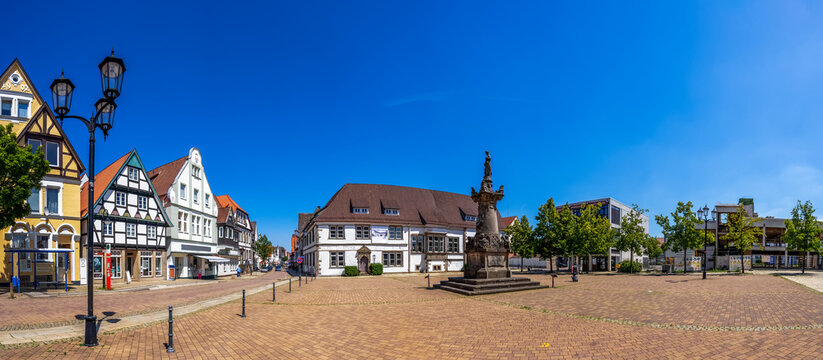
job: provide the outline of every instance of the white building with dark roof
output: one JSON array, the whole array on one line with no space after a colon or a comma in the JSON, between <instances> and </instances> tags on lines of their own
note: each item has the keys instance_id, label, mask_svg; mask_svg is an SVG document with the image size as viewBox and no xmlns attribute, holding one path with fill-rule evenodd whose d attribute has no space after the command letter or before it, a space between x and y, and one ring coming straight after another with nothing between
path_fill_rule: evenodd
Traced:
<instances>
[{"instance_id":1,"label":"white building with dark roof","mask_svg":"<svg viewBox=\"0 0 823 360\"><path fill-rule=\"evenodd\" d=\"M384 273L461 271L464 263L464 247L467 239L474 236L477 212L477 206L468 195L433 190L389 185L359 184L346 184L333 196L324 207L319 207L312 213L301 213L298 217L298 237L297 256L304 256L303 271L321 276L332 275L342 275L345 266L357 266L361 273L366 273L371 263L382 263Z\"/></svg>"}]
</instances>

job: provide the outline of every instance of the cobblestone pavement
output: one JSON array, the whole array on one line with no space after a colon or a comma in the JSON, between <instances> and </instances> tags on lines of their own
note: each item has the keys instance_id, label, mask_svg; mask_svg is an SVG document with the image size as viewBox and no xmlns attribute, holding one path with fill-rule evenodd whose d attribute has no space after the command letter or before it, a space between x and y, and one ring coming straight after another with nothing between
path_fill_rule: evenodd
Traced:
<instances>
[{"instance_id":1,"label":"cobblestone pavement","mask_svg":"<svg viewBox=\"0 0 823 360\"><path fill-rule=\"evenodd\" d=\"M499 294L486 297L503 303L520 305L560 313L640 322L651 324L708 327L738 327L753 328L762 327L823 326L823 298L820 294L775 276L735 275L713 275L704 280L697 274L664 276L656 275L633 275L601 274L597 275L581 275L578 283L570 283L570 277L561 275L556 283L560 288L534 291ZM550 278L532 275L532 280L539 280L544 284L551 284Z\"/></svg>"},{"instance_id":2,"label":"cobblestone pavement","mask_svg":"<svg viewBox=\"0 0 823 360\"><path fill-rule=\"evenodd\" d=\"M786 290L798 295L810 305L823 296L781 279L770 276L733 276L712 278L712 284L699 285L695 276L671 276L665 277L613 275L584 276L579 283L568 283L567 278L559 278L560 288L488 296L466 297L438 290L428 290L424 277L322 278L298 287L293 285L291 294L284 285L277 288L277 303L271 303L271 293L260 293L247 298L247 318L239 318L240 302L236 301L175 319L175 354L166 354L164 344L167 340L167 323L157 323L140 328L100 335L100 347L84 348L80 339L57 343L21 346L0 351L3 358L236 358L308 358L317 359L360 358L469 358L500 359L565 358L751 358L755 357L819 359L823 348L823 328L812 328L752 331L663 328L641 323L620 323L601 318L572 315L575 311L552 313L516 301L528 302L538 298L551 298L555 301L538 304L554 304L569 296L569 302L585 308L589 302L607 301L601 308L608 314L610 301L617 307L630 310L626 318L642 321L643 309L661 309L657 302L640 296L632 309L614 297L602 296L593 288L599 283L603 294L621 290L620 296L643 292L654 286L672 301L682 301L673 310L672 318L688 320L694 307L708 309L714 304L756 294L761 289L751 286L761 280L774 290ZM698 292L696 301L680 292ZM751 313L771 309L756 306ZM716 317L720 324L726 323L727 317ZM794 310L807 310L795 304ZM768 320L783 321L772 317L764 317Z\"/></svg>"},{"instance_id":3,"label":"cobblestone pavement","mask_svg":"<svg viewBox=\"0 0 823 360\"><path fill-rule=\"evenodd\" d=\"M208 284L193 286L184 286L158 290L150 290L123 292L107 292L99 289L94 292L95 313L101 318L103 313L113 313L107 319L116 319L121 316L143 313L165 309L170 305L182 305L239 291L244 288L257 287L288 276L285 272L274 272L261 276L233 278L225 278L217 281L205 280ZM13 300L4 295L0 300L0 330L50 327L70 324L84 321L76 319L77 315L84 316L87 310L87 298L83 296L75 296L32 298L24 296L18 296Z\"/></svg>"}]
</instances>

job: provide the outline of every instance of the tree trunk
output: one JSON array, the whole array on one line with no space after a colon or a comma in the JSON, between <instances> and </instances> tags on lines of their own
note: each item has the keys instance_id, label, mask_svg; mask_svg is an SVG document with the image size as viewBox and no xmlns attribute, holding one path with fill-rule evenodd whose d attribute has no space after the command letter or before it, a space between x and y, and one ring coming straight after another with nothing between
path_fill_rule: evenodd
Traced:
<instances>
[{"instance_id":1,"label":"tree trunk","mask_svg":"<svg viewBox=\"0 0 823 360\"><path fill-rule=\"evenodd\" d=\"M521 264L520 268L522 274L524 267L523 261L524 263L523 255L520 255L520 260Z\"/></svg>"},{"instance_id":2,"label":"tree trunk","mask_svg":"<svg viewBox=\"0 0 823 360\"><path fill-rule=\"evenodd\" d=\"M630 252L630 274L633 273L633 253L631 249Z\"/></svg>"},{"instance_id":3,"label":"tree trunk","mask_svg":"<svg viewBox=\"0 0 823 360\"><path fill-rule=\"evenodd\" d=\"M806 262L808 256L808 252L805 252L805 256L803 258L802 270L802 274L805 274Z\"/></svg>"},{"instance_id":4,"label":"tree trunk","mask_svg":"<svg viewBox=\"0 0 823 360\"><path fill-rule=\"evenodd\" d=\"M684 246L684 274L687 273L687 260L686 262L687 256L687 250Z\"/></svg>"}]
</instances>

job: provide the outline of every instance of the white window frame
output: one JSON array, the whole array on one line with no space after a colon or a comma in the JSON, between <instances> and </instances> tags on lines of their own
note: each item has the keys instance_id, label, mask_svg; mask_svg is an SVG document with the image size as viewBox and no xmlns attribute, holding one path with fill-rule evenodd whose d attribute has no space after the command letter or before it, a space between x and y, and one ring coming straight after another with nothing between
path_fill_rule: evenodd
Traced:
<instances>
[{"instance_id":1,"label":"white window frame","mask_svg":"<svg viewBox=\"0 0 823 360\"><path fill-rule=\"evenodd\" d=\"M57 148L56 160L56 164L51 164L51 162L49 162L50 167L60 167L61 161L61 154L60 143L56 142L48 141L45 142L44 153L45 157L48 162L48 148L49 144L54 144Z\"/></svg>"},{"instance_id":2,"label":"white window frame","mask_svg":"<svg viewBox=\"0 0 823 360\"><path fill-rule=\"evenodd\" d=\"M150 239L156 239L156 226L150 225L148 225L147 228L147 238Z\"/></svg>"},{"instance_id":3,"label":"white window frame","mask_svg":"<svg viewBox=\"0 0 823 360\"><path fill-rule=\"evenodd\" d=\"M193 188L193 193L192 200L194 204L198 204L199 202L199 189Z\"/></svg>"},{"instance_id":4,"label":"white window frame","mask_svg":"<svg viewBox=\"0 0 823 360\"><path fill-rule=\"evenodd\" d=\"M205 195L204 193L204 204L206 208L209 208L210 206L210 194L206 193Z\"/></svg>"},{"instance_id":5,"label":"white window frame","mask_svg":"<svg viewBox=\"0 0 823 360\"><path fill-rule=\"evenodd\" d=\"M109 236L113 235L113 222L109 221L103 221L102 224L102 231L104 236Z\"/></svg>"},{"instance_id":6,"label":"white window frame","mask_svg":"<svg viewBox=\"0 0 823 360\"><path fill-rule=\"evenodd\" d=\"M148 208L148 199L146 196L138 195L138 209L145 210L149 209Z\"/></svg>"},{"instance_id":7,"label":"white window frame","mask_svg":"<svg viewBox=\"0 0 823 360\"><path fill-rule=\"evenodd\" d=\"M53 242L52 237L50 233L35 233L34 244L36 249L52 249ZM48 262L52 261L52 253L35 253L35 262ZM47 247L40 247L39 242L42 238L46 238Z\"/></svg>"},{"instance_id":8,"label":"white window frame","mask_svg":"<svg viewBox=\"0 0 823 360\"><path fill-rule=\"evenodd\" d=\"M44 212L47 210L48 206L49 190L56 190L57 194L57 200L56 198L57 205L56 212L49 211L49 215L62 215L62 190L60 187L52 186L42 186L45 194L45 202L42 201L42 194L41 197L41 204Z\"/></svg>"},{"instance_id":9,"label":"white window frame","mask_svg":"<svg viewBox=\"0 0 823 360\"><path fill-rule=\"evenodd\" d=\"M18 99L17 101L17 105L14 109L15 112L16 110L17 115L15 116L19 117L30 118L32 114L31 113L31 101L29 101ZM25 117L24 116L20 116L19 112L20 104L23 103L27 105L26 113L27 111L27 113Z\"/></svg>"},{"instance_id":10,"label":"white window frame","mask_svg":"<svg viewBox=\"0 0 823 360\"><path fill-rule=\"evenodd\" d=\"M186 191L187 193L187 188L186 184L182 183L180 183L179 185L180 199L182 200L186 200L187 198L187 196Z\"/></svg>"},{"instance_id":11,"label":"white window frame","mask_svg":"<svg viewBox=\"0 0 823 360\"><path fill-rule=\"evenodd\" d=\"M386 215L399 216L399 210L397 209L384 209L383 213Z\"/></svg>"},{"instance_id":12,"label":"white window frame","mask_svg":"<svg viewBox=\"0 0 823 360\"><path fill-rule=\"evenodd\" d=\"M116 206L126 206L128 205L127 200L127 195L125 192L115 191L115 202ZM122 194L122 204L120 200Z\"/></svg>"},{"instance_id":13,"label":"white window frame","mask_svg":"<svg viewBox=\"0 0 823 360\"><path fill-rule=\"evenodd\" d=\"M129 167L128 170L128 179L134 181L139 181L139 173L137 169L132 167ZM134 175L134 177L131 176Z\"/></svg>"},{"instance_id":14,"label":"white window frame","mask_svg":"<svg viewBox=\"0 0 823 360\"><path fill-rule=\"evenodd\" d=\"M354 207L356 208L352 208L352 213L357 214L369 214L369 208Z\"/></svg>"},{"instance_id":15,"label":"white window frame","mask_svg":"<svg viewBox=\"0 0 823 360\"><path fill-rule=\"evenodd\" d=\"M37 197L38 203L36 208L34 207L31 208L31 213L34 214L39 214L42 212L43 208L43 203L42 188L40 189L33 189L32 192L37 192ZM28 198L26 201L29 202Z\"/></svg>"},{"instance_id":16,"label":"white window frame","mask_svg":"<svg viewBox=\"0 0 823 360\"><path fill-rule=\"evenodd\" d=\"M126 237L129 238L136 238L137 236L137 225L134 223L126 223Z\"/></svg>"}]
</instances>

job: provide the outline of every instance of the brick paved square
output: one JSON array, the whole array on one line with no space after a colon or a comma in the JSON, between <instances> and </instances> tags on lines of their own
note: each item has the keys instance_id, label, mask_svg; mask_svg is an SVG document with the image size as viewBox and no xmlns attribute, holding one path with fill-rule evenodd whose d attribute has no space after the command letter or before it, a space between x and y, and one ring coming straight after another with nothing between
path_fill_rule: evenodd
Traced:
<instances>
[{"instance_id":1,"label":"brick paved square","mask_svg":"<svg viewBox=\"0 0 823 360\"><path fill-rule=\"evenodd\" d=\"M767 275L714 276L703 282L698 276L582 275L580 283L570 283L567 276L558 278L559 288L471 297L426 288L426 278L417 275L346 278L321 278L298 287L294 281L291 294L284 285L277 288L277 302L272 304L270 290L247 297L247 318L240 318L241 304L238 300L175 319L175 354L167 356L163 345L167 340L167 322L157 323L140 328L100 335L101 347L84 348L80 340L5 348L0 355L9 358L91 358L310 358L315 359L364 358L534 359L539 358L757 358L820 358L823 347L823 295L783 279ZM535 280L550 281L548 277L532 276Z\"/></svg>"}]
</instances>

